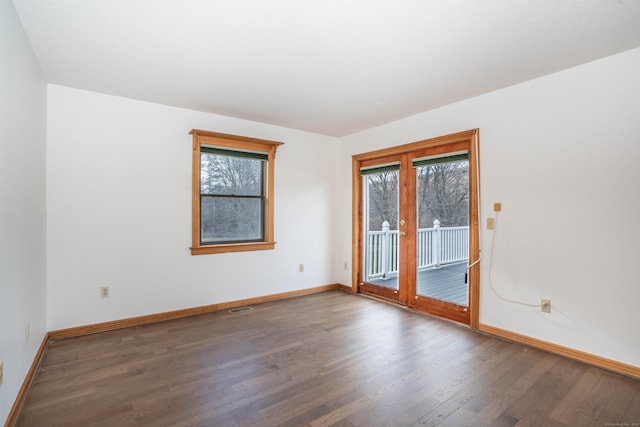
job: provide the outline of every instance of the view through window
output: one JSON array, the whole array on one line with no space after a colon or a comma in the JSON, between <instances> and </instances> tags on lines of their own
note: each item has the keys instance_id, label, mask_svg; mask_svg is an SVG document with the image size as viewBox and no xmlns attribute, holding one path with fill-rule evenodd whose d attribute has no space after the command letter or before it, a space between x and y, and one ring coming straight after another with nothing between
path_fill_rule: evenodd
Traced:
<instances>
[{"instance_id":1,"label":"view through window","mask_svg":"<svg viewBox=\"0 0 640 427\"><path fill-rule=\"evenodd\" d=\"M266 169L267 155L201 147L200 185L201 203L201 244L260 241L264 239L264 210L265 206L264 173Z\"/></svg>"},{"instance_id":2,"label":"view through window","mask_svg":"<svg viewBox=\"0 0 640 427\"><path fill-rule=\"evenodd\" d=\"M265 140L198 130L192 130L193 142L192 244L191 249L192 255L215 253L273 249L275 245L273 227L274 175L275 153L281 142Z\"/></svg>"}]
</instances>

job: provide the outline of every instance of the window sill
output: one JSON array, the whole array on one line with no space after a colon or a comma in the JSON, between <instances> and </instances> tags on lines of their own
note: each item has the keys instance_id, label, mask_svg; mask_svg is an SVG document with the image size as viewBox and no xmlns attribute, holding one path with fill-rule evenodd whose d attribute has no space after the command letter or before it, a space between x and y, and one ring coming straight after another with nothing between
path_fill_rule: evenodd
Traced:
<instances>
[{"instance_id":1,"label":"window sill","mask_svg":"<svg viewBox=\"0 0 640 427\"><path fill-rule=\"evenodd\" d=\"M210 245L191 247L191 255L198 255L222 253L235 252L255 251L262 250L271 250L275 249L275 242L258 242L254 243L244 243L230 244Z\"/></svg>"}]
</instances>

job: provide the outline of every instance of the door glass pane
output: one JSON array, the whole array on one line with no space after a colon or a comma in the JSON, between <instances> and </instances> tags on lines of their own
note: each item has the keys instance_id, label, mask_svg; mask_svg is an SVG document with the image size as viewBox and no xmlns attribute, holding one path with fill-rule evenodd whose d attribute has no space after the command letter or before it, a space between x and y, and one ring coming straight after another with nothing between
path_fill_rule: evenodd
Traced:
<instances>
[{"instance_id":1,"label":"door glass pane","mask_svg":"<svg viewBox=\"0 0 640 427\"><path fill-rule=\"evenodd\" d=\"M447 162L445 157L442 162L416 167L417 181L417 231L416 242L417 264L416 291L418 295L454 303L463 306L468 306L468 288L466 270L468 264L469 242L469 182L468 175L469 165L468 160L457 160Z\"/></svg>"},{"instance_id":2,"label":"door glass pane","mask_svg":"<svg viewBox=\"0 0 640 427\"><path fill-rule=\"evenodd\" d=\"M365 244L364 245L364 281L370 283L398 290L399 252L399 235L398 226L399 204L399 169L368 174L363 177L364 189L363 193L365 197L364 204L365 210L363 214Z\"/></svg>"}]
</instances>

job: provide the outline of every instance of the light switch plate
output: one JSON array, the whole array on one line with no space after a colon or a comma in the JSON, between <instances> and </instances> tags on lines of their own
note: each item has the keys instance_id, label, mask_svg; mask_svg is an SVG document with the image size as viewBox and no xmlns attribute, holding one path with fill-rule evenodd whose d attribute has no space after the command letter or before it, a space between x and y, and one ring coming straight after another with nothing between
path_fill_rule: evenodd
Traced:
<instances>
[{"instance_id":1,"label":"light switch plate","mask_svg":"<svg viewBox=\"0 0 640 427\"><path fill-rule=\"evenodd\" d=\"M493 218L487 218L487 230L494 230L495 226L495 219Z\"/></svg>"}]
</instances>

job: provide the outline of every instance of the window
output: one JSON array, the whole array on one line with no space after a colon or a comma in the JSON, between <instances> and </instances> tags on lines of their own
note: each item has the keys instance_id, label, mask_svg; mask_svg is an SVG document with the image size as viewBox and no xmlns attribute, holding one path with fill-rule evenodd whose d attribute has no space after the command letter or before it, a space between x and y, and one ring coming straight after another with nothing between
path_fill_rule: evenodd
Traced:
<instances>
[{"instance_id":1,"label":"window","mask_svg":"<svg viewBox=\"0 0 640 427\"><path fill-rule=\"evenodd\" d=\"M192 238L191 255L274 249L273 216L274 168L276 148L283 142L270 141L198 130L192 130L193 142Z\"/></svg>"}]
</instances>

